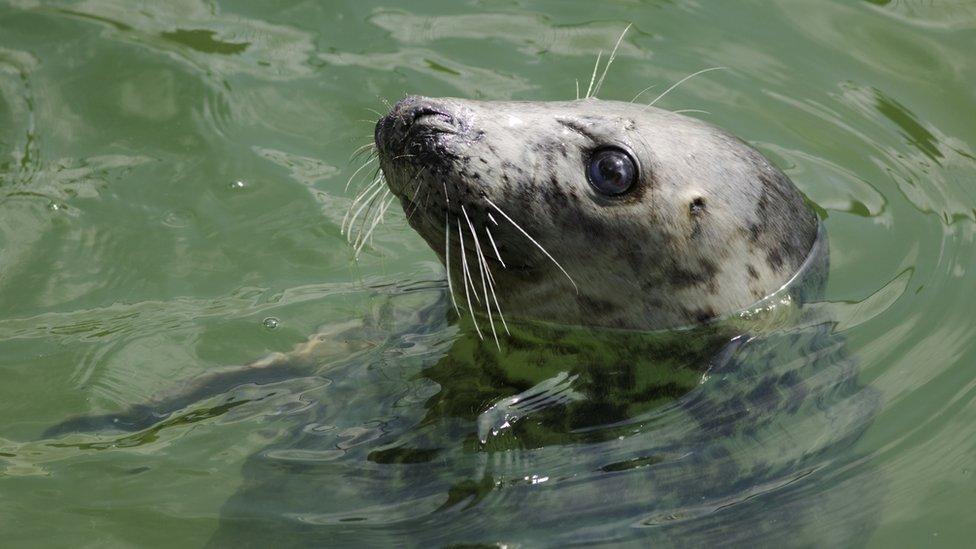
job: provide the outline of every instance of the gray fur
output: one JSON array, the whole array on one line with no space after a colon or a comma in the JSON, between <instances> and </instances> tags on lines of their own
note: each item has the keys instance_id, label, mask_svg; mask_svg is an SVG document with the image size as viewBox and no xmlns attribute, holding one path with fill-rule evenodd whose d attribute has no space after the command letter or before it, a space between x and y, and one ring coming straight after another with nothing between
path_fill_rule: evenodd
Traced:
<instances>
[{"instance_id":1,"label":"gray fur","mask_svg":"<svg viewBox=\"0 0 976 549\"><path fill-rule=\"evenodd\" d=\"M795 273L809 253L817 233L818 219L788 178L754 149L722 130L692 118L637 104L589 99L567 102L490 102L408 96L376 125L376 144L388 186L400 200L412 225L444 260L445 221L464 220L461 205L484 241L483 227L490 227L507 268L502 268L492 253L484 254L493 272L500 309L509 317L582 325L646 329L670 328L703 322L744 308L781 288ZM586 181L586 160L594 149L608 145L624 148L634 156L642 172L633 190L619 197L602 196ZM573 281L512 226L495 215L497 226L488 219L494 202L550 252ZM452 263L450 277L462 281L461 261ZM469 266L478 264L469 242L465 249ZM455 294L463 291L461 284L454 284Z\"/></svg>"}]
</instances>

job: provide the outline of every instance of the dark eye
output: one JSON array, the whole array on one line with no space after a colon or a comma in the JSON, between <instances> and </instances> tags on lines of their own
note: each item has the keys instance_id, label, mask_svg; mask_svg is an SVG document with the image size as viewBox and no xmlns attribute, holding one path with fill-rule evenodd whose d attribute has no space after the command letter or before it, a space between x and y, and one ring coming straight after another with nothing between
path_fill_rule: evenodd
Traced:
<instances>
[{"instance_id":1,"label":"dark eye","mask_svg":"<svg viewBox=\"0 0 976 549\"><path fill-rule=\"evenodd\" d=\"M637 167L630 155L621 149L613 147L600 148L591 155L587 171L587 176L590 183L600 192L607 195L617 195L627 192L635 183L637 176Z\"/></svg>"}]
</instances>

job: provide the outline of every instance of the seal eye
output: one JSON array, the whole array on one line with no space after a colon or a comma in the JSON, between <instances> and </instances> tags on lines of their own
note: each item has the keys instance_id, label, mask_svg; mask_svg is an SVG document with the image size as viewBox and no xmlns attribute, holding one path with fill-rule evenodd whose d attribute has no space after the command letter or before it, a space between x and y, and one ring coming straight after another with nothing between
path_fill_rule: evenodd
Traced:
<instances>
[{"instance_id":1,"label":"seal eye","mask_svg":"<svg viewBox=\"0 0 976 549\"><path fill-rule=\"evenodd\" d=\"M634 184L637 174L637 167L630 155L623 150L615 147L607 147L596 150L590 158L587 170L587 176L590 184L600 192L607 195L617 195L627 192Z\"/></svg>"}]
</instances>

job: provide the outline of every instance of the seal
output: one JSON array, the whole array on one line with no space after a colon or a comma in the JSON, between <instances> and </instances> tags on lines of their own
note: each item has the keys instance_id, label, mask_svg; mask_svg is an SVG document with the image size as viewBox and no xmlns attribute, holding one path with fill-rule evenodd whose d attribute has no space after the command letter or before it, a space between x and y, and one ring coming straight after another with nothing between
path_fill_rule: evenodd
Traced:
<instances>
[{"instance_id":1,"label":"seal","mask_svg":"<svg viewBox=\"0 0 976 549\"><path fill-rule=\"evenodd\" d=\"M375 142L386 183L407 212L409 223L443 260L455 298L492 319L505 316L575 325L638 329L664 329L706 322L746 307L781 288L794 276L813 248L818 232L818 219L790 179L753 148L727 132L699 120L644 105L591 98L565 102L503 102L407 96L375 125Z\"/></svg>"},{"instance_id":2,"label":"seal","mask_svg":"<svg viewBox=\"0 0 976 549\"><path fill-rule=\"evenodd\" d=\"M274 439L246 459L240 489L224 503L211 545L311 546L502 544L747 545L796 542L796 533L823 524L823 517L847 512L850 492L822 490L853 458L847 452L876 414L877 398L863 387L830 318L807 313L805 300L823 286L826 252L818 219L790 180L759 153L723 130L678 114L625 103L588 99L569 102L486 102L408 96L375 125L375 146L390 194L400 201L410 224L441 258L447 274L447 289L442 281L375 287L373 316L324 328L290 353L208 373L169 393L117 413L72 418L46 431L47 439L79 431L121 432L113 438L54 443L89 448L117 448L140 444L164 430L222 417L268 425ZM350 224L382 190L379 178L354 201ZM850 485L862 507L879 498L877 483ZM837 542L855 546L869 528L832 529ZM765 317L744 312L779 299L795 305ZM366 231L374 228L389 202L385 199Z\"/></svg>"}]
</instances>

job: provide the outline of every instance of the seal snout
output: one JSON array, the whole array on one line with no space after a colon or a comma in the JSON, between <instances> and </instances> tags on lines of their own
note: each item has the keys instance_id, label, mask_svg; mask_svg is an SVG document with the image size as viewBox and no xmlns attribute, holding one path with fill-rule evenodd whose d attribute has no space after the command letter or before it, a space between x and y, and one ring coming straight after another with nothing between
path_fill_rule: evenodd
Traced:
<instances>
[{"instance_id":1,"label":"seal snout","mask_svg":"<svg viewBox=\"0 0 976 549\"><path fill-rule=\"evenodd\" d=\"M402 147L414 138L444 133L455 133L459 130L458 118L445 103L432 99L420 96L408 96L395 104L387 115L380 119L376 125L375 136L378 145L383 146Z\"/></svg>"}]
</instances>

